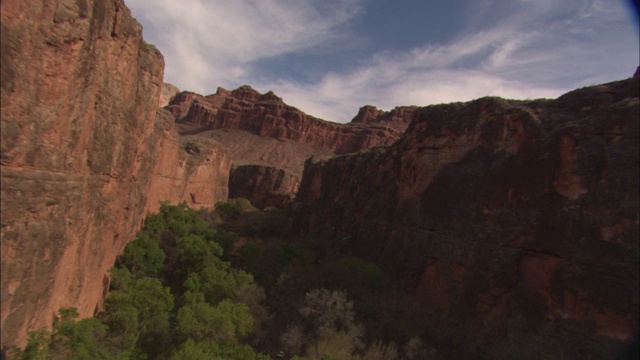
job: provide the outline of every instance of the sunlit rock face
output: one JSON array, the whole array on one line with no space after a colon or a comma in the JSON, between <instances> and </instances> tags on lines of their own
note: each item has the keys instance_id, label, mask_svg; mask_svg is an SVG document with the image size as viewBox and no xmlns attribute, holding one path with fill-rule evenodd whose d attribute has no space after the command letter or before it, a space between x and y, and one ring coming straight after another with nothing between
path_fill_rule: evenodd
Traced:
<instances>
[{"instance_id":1,"label":"sunlit rock face","mask_svg":"<svg viewBox=\"0 0 640 360\"><path fill-rule=\"evenodd\" d=\"M339 154L354 152L374 146L391 144L397 140L407 127L413 107L398 108L388 112L375 109L373 114L359 115L350 124L342 124L325 121L311 116L285 103L272 92L261 94L247 85L232 91L221 88L214 94L206 96L188 92L178 93L166 109L172 112L179 122L207 129L231 129L247 131L252 134L309 145Z\"/></svg>"},{"instance_id":2,"label":"sunlit rock face","mask_svg":"<svg viewBox=\"0 0 640 360\"><path fill-rule=\"evenodd\" d=\"M152 154L162 130L154 124L161 89L164 65L162 54L142 40L140 24L134 20L122 0L76 0L42 1L8 0L1 3L1 108L2 308L2 345L24 344L26 332L51 323L52 316L60 307L75 306L82 316L91 316L100 305L108 285L107 270L113 265L115 257L132 238L143 220L150 178L156 160Z\"/></svg>"},{"instance_id":3,"label":"sunlit rock face","mask_svg":"<svg viewBox=\"0 0 640 360\"><path fill-rule=\"evenodd\" d=\"M174 118L169 112L163 109L159 109L156 118L156 124L162 129L151 155L155 161L155 165L150 175L148 191L147 213L157 212L161 201L167 201L172 204L185 203L194 209L205 208L213 208L217 202L227 200L229 189L228 179L231 167L231 159L228 152L219 144L215 140L202 137L187 135L179 135L176 130Z\"/></svg>"},{"instance_id":4,"label":"sunlit rock face","mask_svg":"<svg viewBox=\"0 0 640 360\"><path fill-rule=\"evenodd\" d=\"M350 124L333 123L312 117L295 108L284 103L282 99L272 92L262 94L247 85L231 91L219 87L215 94L205 96L190 92L177 93L166 108L176 119L181 134L215 140L228 151L234 165L230 178L229 197L245 197L260 207L281 207L291 203L301 177L304 161L309 158L324 159L346 153L357 152L371 147L391 144L400 138L417 108L413 107L399 107L387 112L371 106L364 106Z\"/></svg>"},{"instance_id":5,"label":"sunlit rock face","mask_svg":"<svg viewBox=\"0 0 640 360\"><path fill-rule=\"evenodd\" d=\"M418 109L404 136L392 146L321 161L307 161L297 197L302 214L297 223L303 233L331 235L341 248L385 265L402 279L404 287L421 297L424 305L433 315L433 324L456 336L466 336L494 350L502 346L498 342L508 334L517 345L536 344L552 353L560 338L577 357L613 354L638 329L639 201L639 77L573 91L555 100L513 101L486 97L472 102L431 106Z\"/></svg>"}]
</instances>

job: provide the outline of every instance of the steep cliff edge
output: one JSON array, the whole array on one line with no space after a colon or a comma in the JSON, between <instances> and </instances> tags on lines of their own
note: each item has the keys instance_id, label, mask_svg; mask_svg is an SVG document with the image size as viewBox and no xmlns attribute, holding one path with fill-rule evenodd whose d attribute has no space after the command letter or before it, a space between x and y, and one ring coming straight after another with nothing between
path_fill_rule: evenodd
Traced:
<instances>
[{"instance_id":1,"label":"steep cliff edge","mask_svg":"<svg viewBox=\"0 0 640 360\"><path fill-rule=\"evenodd\" d=\"M92 315L100 303L108 285L107 271L113 264L115 257L132 238L143 220L150 178L155 161L152 151L161 135L154 123L163 76L163 57L157 50L143 41L140 24L134 20L122 0L96 1L89 0L23 1L8 0L1 3L1 111L2 311L2 345L23 344L26 331L50 324L53 315L60 307L75 306L83 317Z\"/></svg>"},{"instance_id":2,"label":"steep cliff edge","mask_svg":"<svg viewBox=\"0 0 640 360\"><path fill-rule=\"evenodd\" d=\"M419 109L402 139L392 146L316 162L308 160L297 197L302 214L297 223L306 234L320 234L334 239L334 246L385 265L404 280L404 287L418 295L435 320L430 325L447 333L451 341L466 345L481 344L490 356L505 350L505 343L526 345L532 351L564 351L569 358L597 357L630 338L638 328L639 232L639 78L576 90L553 100L519 101L485 98L466 103L431 106Z\"/></svg>"}]
</instances>

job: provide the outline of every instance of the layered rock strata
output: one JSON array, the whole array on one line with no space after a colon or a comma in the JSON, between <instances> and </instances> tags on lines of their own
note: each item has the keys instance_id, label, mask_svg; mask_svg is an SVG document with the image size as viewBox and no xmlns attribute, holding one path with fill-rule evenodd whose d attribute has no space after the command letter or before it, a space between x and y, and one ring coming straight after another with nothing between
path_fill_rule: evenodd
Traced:
<instances>
[{"instance_id":1,"label":"layered rock strata","mask_svg":"<svg viewBox=\"0 0 640 360\"><path fill-rule=\"evenodd\" d=\"M228 149L237 173L231 173L230 197L240 196L248 198L260 206L282 206L291 202L297 187L289 184L297 184L301 176L304 162L307 158L325 159L340 154L355 152L375 146L390 144L397 140L407 127L417 107L399 107L388 112L369 106L364 106L350 124L332 123L312 117L286 104L272 92L261 94L247 85L232 91L221 88L214 94L204 96L191 92L177 93L166 109L172 113L178 122L181 134L198 136L214 139ZM285 189L274 186L274 176L287 178Z\"/></svg>"},{"instance_id":2,"label":"layered rock strata","mask_svg":"<svg viewBox=\"0 0 640 360\"><path fill-rule=\"evenodd\" d=\"M156 146L153 151L158 160L150 176L148 196L147 214L158 211L161 200L174 204L185 202L189 206L196 209L201 208L213 208L216 202L226 200L228 196L228 182L231 165L231 159L227 151L215 141L205 137L184 135L180 136L176 130L173 116L164 109L159 109L156 118L156 122L161 128L161 134Z\"/></svg>"},{"instance_id":3,"label":"layered rock strata","mask_svg":"<svg viewBox=\"0 0 640 360\"><path fill-rule=\"evenodd\" d=\"M390 147L319 161L308 161L297 197L303 211L298 223L305 233L329 235L341 249L380 263L404 280L404 287L415 293L437 321L428 324L450 335L444 341L482 345L487 356L498 356L508 342L546 353L576 358L614 357L621 343L628 340L638 328L639 232L639 78L572 91L555 100L519 101L485 98L466 103L420 107L402 139Z\"/></svg>"},{"instance_id":4,"label":"layered rock strata","mask_svg":"<svg viewBox=\"0 0 640 360\"><path fill-rule=\"evenodd\" d=\"M215 94L204 96L187 92L178 94L167 108L172 112L178 121L207 129L229 129L242 130L257 135L309 145L338 154L354 152L374 146L391 144L399 138L408 124L408 119L414 109L410 107L396 109L388 113L373 108L369 115L356 117L357 121L347 124L333 123L312 117L293 107L285 104L282 99L271 92L261 94L247 85L231 91L220 88Z\"/></svg>"},{"instance_id":5,"label":"layered rock strata","mask_svg":"<svg viewBox=\"0 0 640 360\"><path fill-rule=\"evenodd\" d=\"M2 303L1 307L2 345L23 344L27 331L50 324L53 314L61 307L76 306L81 316L90 316L98 309L108 286L108 270L127 242L133 238L143 219L150 177L155 161L153 153L160 134L154 120L162 85L163 59L158 50L142 41L140 24L134 20L122 0L94 1L88 0L28 1L7 0L1 3L1 165Z\"/></svg>"}]
</instances>

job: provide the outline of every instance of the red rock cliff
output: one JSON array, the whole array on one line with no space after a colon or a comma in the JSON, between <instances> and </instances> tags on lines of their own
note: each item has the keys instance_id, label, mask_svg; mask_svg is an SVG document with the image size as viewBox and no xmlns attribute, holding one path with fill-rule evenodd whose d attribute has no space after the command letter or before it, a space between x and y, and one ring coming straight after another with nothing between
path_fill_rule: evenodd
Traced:
<instances>
[{"instance_id":1,"label":"red rock cliff","mask_svg":"<svg viewBox=\"0 0 640 360\"><path fill-rule=\"evenodd\" d=\"M2 297L2 345L23 344L27 330L50 324L52 316L60 307L75 306L83 317L92 315L100 303L108 285L107 271L127 241L131 240L142 221L147 201L146 194L155 160L151 153L160 135L154 120L162 83L163 59L157 49L143 42L140 24L134 20L122 0L74 0L42 1L8 0L1 3L1 119Z\"/></svg>"},{"instance_id":2,"label":"red rock cliff","mask_svg":"<svg viewBox=\"0 0 640 360\"><path fill-rule=\"evenodd\" d=\"M181 136L176 132L174 118L167 110L159 109L157 115L156 124L161 127L160 138L154 147L152 156L156 157L157 161L151 174L148 195L147 213L158 211L160 201L167 201L173 204L184 202L189 206L196 209L203 207L208 208L213 208L216 202L227 200L229 174L231 166L231 159L227 151L216 142L205 137L185 135Z\"/></svg>"},{"instance_id":3,"label":"red rock cliff","mask_svg":"<svg viewBox=\"0 0 640 360\"><path fill-rule=\"evenodd\" d=\"M307 161L297 198L303 213L298 222L306 233L335 234L336 246L347 247L355 254L377 261L400 276L406 288L414 292L437 320L430 324L466 344L482 344L490 357L497 356L501 341L508 339L523 346L540 346L541 351L563 351L568 358L589 358L614 357L621 341L627 341L638 328L639 234L639 78L572 91L556 100L519 101L485 98L467 103L432 106L419 109L402 139L392 146L317 162Z\"/></svg>"},{"instance_id":4,"label":"red rock cliff","mask_svg":"<svg viewBox=\"0 0 640 360\"><path fill-rule=\"evenodd\" d=\"M246 197L259 207L272 206L282 206L291 202L295 195L305 160L311 156L321 159L344 153L355 152L379 145L388 145L397 140L407 127L417 107L399 107L387 113L372 106L364 106L350 124L332 123L312 117L286 104L272 92L261 94L247 85L231 91L219 87L215 94L204 96L190 92L178 93L166 108L175 116L182 134L203 138L213 139L221 144L228 152L235 166L230 176L229 193L231 197Z\"/></svg>"},{"instance_id":5,"label":"red rock cliff","mask_svg":"<svg viewBox=\"0 0 640 360\"><path fill-rule=\"evenodd\" d=\"M281 168L252 164L254 165L246 165L234 166L231 171L229 178L229 198L245 198L251 200L252 204L259 208L264 208L269 206L284 207L291 203L298 189L300 180L299 176Z\"/></svg>"},{"instance_id":6,"label":"red rock cliff","mask_svg":"<svg viewBox=\"0 0 640 360\"><path fill-rule=\"evenodd\" d=\"M390 144L396 141L404 131L414 110L412 107L398 108L390 112L385 112L375 109L375 115L359 115L352 123L346 124L333 123L312 117L295 108L284 103L281 98L271 92L261 94L247 85L231 91L220 88L215 94L204 96L186 92L177 95L168 107L178 121L209 129L232 129L246 131L256 135L306 144L338 154L356 152L373 146Z\"/></svg>"}]
</instances>

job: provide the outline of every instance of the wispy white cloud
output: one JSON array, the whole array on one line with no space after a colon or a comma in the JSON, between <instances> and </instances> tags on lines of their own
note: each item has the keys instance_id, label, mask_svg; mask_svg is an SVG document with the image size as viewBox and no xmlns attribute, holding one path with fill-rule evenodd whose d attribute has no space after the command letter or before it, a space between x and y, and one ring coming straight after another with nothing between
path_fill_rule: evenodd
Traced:
<instances>
[{"instance_id":1,"label":"wispy white cloud","mask_svg":"<svg viewBox=\"0 0 640 360\"><path fill-rule=\"evenodd\" d=\"M147 0L128 0L127 4L132 10L135 17L145 24L144 35L146 40L158 46L164 54L166 66L165 78L180 79L181 85L195 91L205 92L219 85L235 84L250 73L254 61L297 51L316 46L329 44L340 35L335 29L356 16L362 8L359 0L332 0L321 3L311 0L249 0L245 1L207 0L158 0L151 2Z\"/></svg>"},{"instance_id":2,"label":"wispy white cloud","mask_svg":"<svg viewBox=\"0 0 640 360\"><path fill-rule=\"evenodd\" d=\"M474 34L464 35L447 44L415 48L403 53L378 53L356 71L347 73L331 72L316 84L297 84L291 81L259 85L271 88L291 103L315 115L339 122L349 121L363 104L371 104L387 109L400 105L424 105L469 100L484 96L498 96L517 99L538 98L553 98L577 87L629 77L638 63L638 45L633 36L621 36L620 28L624 26L624 14L603 6L602 1L586 1L573 15L553 19L554 1L543 1L541 6L531 9L535 2L522 1L526 5L502 21Z\"/></svg>"},{"instance_id":3,"label":"wispy white cloud","mask_svg":"<svg viewBox=\"0 0 640 360\"><path fill-rule=\"evenodd\" d=\"M469 100L484 96L499 96L515 98L553 97L561 94L562 89L531 84L523 80L504 77L501 72L512 66L511 62L515 55L531 36L526 33L519 37L512 33L491 31L464 38L445 46L428 46L400 54L386 53L377 54L365 66L348 73L328 73L320 82L313 84L301 84L290 81L281 81L274 84L260 83L259 87L267 87L284 97L286 101L314 115L335 121L347 122L356 114L359 107L368 103L387 109L400 105L424 105ZM522 59L518 59L518 67L529 65ZM469 64L455 66L462 61Z\"/></svg>"},{"instance_id":4,"label":"wispy white cloud","mask_svg":"<svg viewBox=\"0 0 640 360\"><path fill-rule=\"evenodd\" d=\"M476 24L448 43L422 46L398 52L381 51L358 61L357 66L328 71L315 82L310 83L284 76L274 77L259 73L270 69L258 67L260 60L332 45L349 34L348 25L357 19L366 3L359 0L332 0L328 2L287 0L185 1L157 0L150 5L147 0L126 0L133 11L146 25L145 38L158 46L165 56L167 80L182 88L204 93L212 92L217 86L232 87L247 83L262 91L273 90L287 102L312 115L339 122L348 122L362 105L369 104L389 109L397 105L419 105L468 100L488 95L515 98L555 97L575 87L627 77L638 63L638 40L620 3L586 0L575 2L559 2L555 0L524 0L507 2L500 0L470 1L469 23ZM482 23L482 19L498 11L505 12L490 23Z\"/></svg>"}]
</instances>

